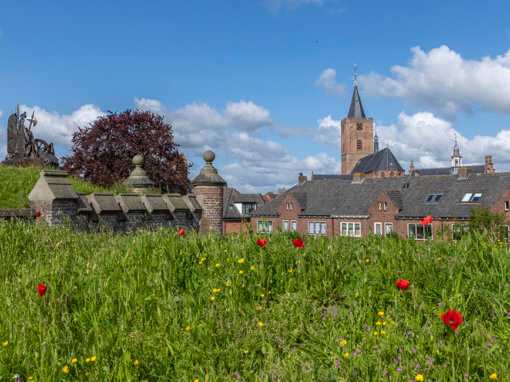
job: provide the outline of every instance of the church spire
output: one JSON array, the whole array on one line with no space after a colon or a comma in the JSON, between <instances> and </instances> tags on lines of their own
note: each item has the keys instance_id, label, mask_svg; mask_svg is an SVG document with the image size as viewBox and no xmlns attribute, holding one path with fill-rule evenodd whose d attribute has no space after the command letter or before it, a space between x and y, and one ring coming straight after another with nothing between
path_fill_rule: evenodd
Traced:
<instances>
[{"instance_id":1,"label":"church spire","mask_svg":"<svg viewBox=\"0 0 510 382\"><path fill-rule=\"evenodd\" d=\"M378 152L379 150L379 143L377 133L375 133L374 140L374 153Z\"/></svg>"},{"instance_id":2,"label":"church spire","mask_svg":"<svg viewBox=\"0 0 510 382\"><path fill-rule=\"evenodd\" d=\"M348 118L366 118L362 105L361 100L359 96L357 84L357 66L355 63L354 68L354 89L348 115Z\"/></svg>"},{"instance_id":3,"label":"church spire","mask_svg":"<svg viewBox=\"0 0 510 382\"><path fill-rule=\"evenodd\" d=\"M454 135L455 139L454 149L453 151L453 155L451 156L452 160L452 167L458 167L462 166L462 156L460 155L459 146L457 143L456 135Z\"/></svg>"}]
</instances>

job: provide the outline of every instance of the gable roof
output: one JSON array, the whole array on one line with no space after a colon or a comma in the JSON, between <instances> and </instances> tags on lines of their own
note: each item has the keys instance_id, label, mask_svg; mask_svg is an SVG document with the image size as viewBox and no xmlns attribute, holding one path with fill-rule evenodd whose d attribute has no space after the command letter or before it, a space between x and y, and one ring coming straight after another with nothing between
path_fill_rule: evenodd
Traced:
<instances>
[{"instance_id":1,"label":"gable roof","mask_svg":"<svg viewBox=\"0 0 510 382\"><path fill-rule=\"evenodd\" d=\"M403 169L389 148L387 147L377 152L364 157L358 161L356 165L351 172L351 174L356 173L368 173L372 171L382 170L395 171L404 171Z\"/></svg>"},{"instance_id":2,"label":"gable roof","mask_svg":"<svg viewBox=\"0 0 510 382\"><path fill-rule=\"evenodd\" d=\"M357 85L355 83L352 97L349 111L348 116L348 118L366 118L365 113L362 106L361 100L359 96L358 89Z\"/></svg>"},{"instance_id":3,"label":"gable roof","mask_svg":"<svg viewBox=\"0 0 510 382\"><path fill-rule=\"evenodd\" d=\"M458 167L443 167L441 168L433 168L415 169L414 172L419 172L420 176L427 175L449 175L454 174L458 171ZM465 167L470 168L472 173L486 173L485 165L470 165L464 166L464 165L460 167Z\"/></svg>"},{"instance_id":4,"label":"gable roof","mask_svg":"<svg viewBox=\"0 0 510 382\"><path fill-rule=\"evenodd\" d=\"M245 218L250 216L248 215L242 214L235 205L237 203L255 203L259 206L265 204L264 200L260 194L242 194L238 192L235 188L231 188L225 187L223 190L223 218L228 219L240 219Z\"/></svg>"},{"instance_id":5,"label":"gable roof","mask_svg":"<svg viewBox=\"0 0 510 382\"><path fill-rule=\"evenodd\" d=\"M436 217L449 218L453 216L460 218L469 218L470 208L475 208L479 205L484 204L489 208L510 188L510 173L496 173L494 174L470 174L469 179L458 180L456 175L442 176L397 177L379 178L365 178L362 183L353 183L348 180L316 180L292 187L285 193L306 193L306 208L300 212L298 216L351 217L368 218L368 209L381 192L385 192L393 203L401 208L396 218L416 218L431 215ZM285 198L278 198L260 207L251 213L252 216L278 216L278 208ZM479 203L465 203L461 202L463 196L469 192L483 193ZM443 193L440 201L436 203L428 203L424 201L430 193Z\"/></svg>"}]
</instances>

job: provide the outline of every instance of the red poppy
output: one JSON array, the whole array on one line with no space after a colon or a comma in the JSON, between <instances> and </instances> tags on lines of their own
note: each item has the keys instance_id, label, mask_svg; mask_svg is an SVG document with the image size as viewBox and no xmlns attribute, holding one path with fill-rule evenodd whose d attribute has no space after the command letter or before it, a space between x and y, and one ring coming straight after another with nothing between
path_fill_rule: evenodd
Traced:
<instances>
[{"instance_id":1,"label":"red poppy","mask_svg":"<svg viewBox=\"0 0 510 382\"><path fill-rule=\"evenodd\" d=\"M421 220L421 225L427 225L433 222L434 221L432 216L427 216L427 217L423 219L419 219Z\"/></svg>"},{"instance_id":2,"label":"red poppy","mask_svg":"<svg viewBox=\"0 0 510 382\"><path fill-rule=\"evenodd\" d=\"M293 245L298 248L302 248L305 244L305 242L300 238L298 238L293 241Z\"/></svg>"},{"instance_id":3,"label":"red poppy","mask_svg":"<svg viewBox=\"0 0 510 382\"><path fill-rule=\"evenodd\" d=\"M181 236L183 236L185 232L184 229L182 229L178 231L178 235Z\"/></svg>"},{"instance_id":4,"label":"red poppy","mask_svg":"<svg viewBox=\"0 0 510 382\"><path fill-rule=\"evenodd\" d=\"M42 297L43 297L47 290L47 286L43 284L39 283L38 284L38 292L41 298Z\"/></svg>"},{"instance_id":5,"label":"red poppy","mask_svg":"<svg viewBox=\"0 0 510 382\"><path fill-rule=\"evenodd\" d=\"M455 333L456 332L458 327L462 324L463 320L463 318L461 314L457 311L453 310L448 310L447 312L442 315L441 316L442 321L448 326L454 329Z\"/></svg>"},{"instance_id":6,"label":"red poppy","mask_svg":"<svg viewBox=\"0 0 510 382\"><path fill-rule=\"evenodd\" d=\"M258 244L261 248L265 246L264 245L267 243L267 239L263 238L265 239L257 239L256 244Z\"/></svg>"},{"instance_id":7,"label":"red poppy","mask_svg":"<svg viewBox=\"0 0 510 382\"><path fill-rule=\"evenodd\" d=\"M41 216L41 212L39 211L37 211L35 215L36 219L37 218Z\"/></svg>"},{"instance_id":8,"label":"red poppy","mask_svg":"<svg viewBox=\"0 0 510 382\"><path fill-rule=\"evenodd\" d=\"M398 288L404 290L409 288L410 282L407 280L399 279L401 280L395 281L395 283Z\"/></svg>"}]
</instances>

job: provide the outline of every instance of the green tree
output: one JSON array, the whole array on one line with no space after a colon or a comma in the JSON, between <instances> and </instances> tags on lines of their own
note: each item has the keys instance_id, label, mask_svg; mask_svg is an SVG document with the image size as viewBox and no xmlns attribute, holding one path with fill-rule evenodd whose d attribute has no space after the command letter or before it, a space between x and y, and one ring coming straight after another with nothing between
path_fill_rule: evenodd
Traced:
<instances>
[{"instance_id":1,"label":"green tree","mask_svg":"<svg viewBox=\"0 0 510 382\"><path fill-rule=\"evenodd\" d=\"M478 230L481 231L486 230L493 238L497 238L501 240L506 240L508 231L507 225L505 225L505 213L492 213L484 204L475 209L471 209L468 224L469 230L473 232Z\"/></svg>"}]
</instances>

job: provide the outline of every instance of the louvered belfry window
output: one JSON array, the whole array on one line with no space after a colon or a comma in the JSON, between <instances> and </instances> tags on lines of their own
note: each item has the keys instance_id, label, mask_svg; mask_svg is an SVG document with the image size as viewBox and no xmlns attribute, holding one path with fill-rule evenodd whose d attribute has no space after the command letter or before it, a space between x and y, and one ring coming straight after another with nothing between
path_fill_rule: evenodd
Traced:
<instances>
[{"instance_id":1,"label":"louvered belfry window","mask_svg":"<svg viewBox=\"0 0 510 382\"><path fill-rule=\"evenodd\" d=\"M357 150L362 150L362 140L357 140Z\"/></svg>"}]
</instances>

